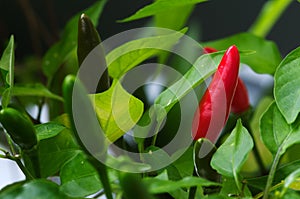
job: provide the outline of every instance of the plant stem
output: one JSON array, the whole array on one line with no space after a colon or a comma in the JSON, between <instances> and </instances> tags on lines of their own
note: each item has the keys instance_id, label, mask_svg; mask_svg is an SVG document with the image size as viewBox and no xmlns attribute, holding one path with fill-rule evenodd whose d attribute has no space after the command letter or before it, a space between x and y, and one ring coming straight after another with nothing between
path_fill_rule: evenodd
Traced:
<instances>
[{"instance_id":1,"label":"plant stem","mask_svg":"<svg viewBox=\"0 0 300 199\"><path fill-rule=\"evenodd\" d=\"M270 191L273 191L277 189L282 186L283 186L284 182L281 182L279 183L274 186L270 188ZM264 192L262 192L258 193L256 196L255 195L253 199L257 199L261 198L264 194Z\"/></svg>"},{"instance_id":2,"label":"plant stem","mask_svg":"<svg viewBox=\"0 0 300 199\"><path fill-rule=\"evenodd\" d=\"M275 172L279 162L281 155L281 151L282 147L280 147L277 152L273 161L268 177L266 187L264 191L264 194L263 199L267 199L270 191L271 186L272 188L272 183L274 178Z\"/></svg>"},{"instance_id":3,"label":"plant stem","mask_svg":"<svg viewBox=\"0 0 300 199\"><path fill-rule=\"evenodd\" d=\"M252 25L249 30L249 32L261 37L266 37L266 36L284 11L292 1L293 0L268 0L264 5L261 11L256 20Z\"/></svg>"},{"instance_id":4,"label":"plant stem","mask_svg":"<svg viewBox=\"0 0 300 199\"><path fill-rule=\"evenodd\" d=\"M104 191L107 199L113 199L112 194L112 192L108 176L107 171L107 167L99 161L93 157L91 157L90 161L96 169L99 175Z\"/></svg>"}]
</instances>

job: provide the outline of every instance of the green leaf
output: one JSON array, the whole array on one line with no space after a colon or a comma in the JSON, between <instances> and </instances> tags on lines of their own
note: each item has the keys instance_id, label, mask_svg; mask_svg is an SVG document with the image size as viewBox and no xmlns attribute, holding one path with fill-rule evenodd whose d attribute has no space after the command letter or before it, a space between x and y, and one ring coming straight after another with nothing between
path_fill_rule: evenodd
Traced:
<instances>
[{"instance_id":1,"label":"green leaf","mask_svg":"<svg viewBox=\"0 0 300 199\"><path fill-rule=\"evenodd\" d=\"M14 42L14 36L12 35L6 48L3 53L1 58L0 63L1 74L3 78L4 84L8 86L13 87L14 81Z\"/></svg>"},{"instance_id":2,"label":"green leaf","mask_svg":"<svg viewBox=\"0 0 300 199\"><path fill-rule=\"evenodd\" d=\"M41 173L42 177L47 177L56 174L66 162L81 152L72 135L70 130L66 129L57 135L57 136L42 140L39 143L39 149L38 147L39 153L40 165Z\"/></svg>"},{"instance_id":3,"label":"green leaf","mask_svg":"<svg viewBox=\"0 0 300 199\"><path fill-rule=\"evenodd\" d=\"M188 19L194 8L194 5L192 4L189 5L179 6L174 7L169 9L168 12L161 12L156 14L154 19L155 21L155 26L158 27L166 28L174 30L180 30L185 24ZM175 15L172 13L180 13L180 15Z\"/></svg>"},{"instance_id":4,"label":"green leaf","mask_svg":"<svg viewBox=\"0 0 300 199\"><path fill-rule=\"evenodd\" d=\"M144 38L139 39L128 42L113 50L106 56L107 63L110 76L116 79L120 78L128 71L139 64L147 59L160 53L164 50L171 48L184 34L187 30L187 27L179 32L175 32L175 31L170 34L161 34L161 35Z\"/></svg>"},{"instance_id":5,"label":"green leaf","mask_svg":"<svg viewBox=\"0 0 300 199\"><path fill-rule=\"evenodd\" d=\"M218 148L211 161L211 166L221 174L228 177L234 177L237 182L237 177L251 150L253 146L253 142L251 137L246 128L242 126L241 120L238 120L237 124L235 128L230 135L222 145Z\"/></svg>"},{"instance_id":6,"label":"green leaf","mask_svg":"<svg viewBox=\"0 0 300 199\"><path fill-rule=\"evenodd\" d=\"M146 185L147 186L150 193L154 194L171 192L181 188L186 188L194 186L220 186L220 184L215 182L212 182L202 178L198 177L188 176L190 177L186 177L178 181L163 180L155 178L150 178L148 177L143 179L143 181Z\"/></svg>"},{"instance_id":7,"label":"green leaf","mask_svg":"<svg viewBox=\"0 0 300 199\"><path fill-rule=\"evenodd\" d=\"M300 166L300 160L297 160L281 166L281 167L277 169L274 176L273 185L276 184L280 183L283 180L291 173L298 169ZM258 177L246 179L248 185L262 191L263 190L265 189L266 184L268 176L260 176L262 177Z\"/></svg>"},{"instance_id":8,"label":"green leaf","mask_svg":"<svg viewBox=\"0 0 300 199\"><path fill-rule=\"evenodd\" d=\"M289 124L294 122L300 111L300 87L299 89L300 79L299 80L300 71L299 67L300 61L300 47L288 54L280 64L275 74L274 79L274 93L275 99L279 109Z\"/></svg>"},{"instance_id":9,"label":"green leaf","mask_svg":"<svg viewBox=\"0 0 300 199\"><path fill-rule=\"evenodd\" d=\"M191 176L193 172L194 167L193 160L193 148L191 147L189 147L177 160L172 163L177 169L182 177Z\"/></svg>"},{"instance_id":10,"label":"green leaf","mask_svg":"<svg viewBox=\"0 0 300 199\"><path fill-rule=\"evenodd\" d=\"M181 0L158 0L153 3L139 10L133 15L120 21L121 22L126 22L131 21L158 14L166 12L170 12L170 10L174 8L179 7L185 6L192 5L203 2L208 1L206 0L189 0L185 1Z\"/></svg>"},{"instance_id":11,"label":"green leaf","mask_svg":"<svg viewBox=\"0 0 300 199\"><path fill-rule=\"evenodd\" d=\"M68 58L72 52L76 51L77 41L78 21L79 17L82 13L86 13L88 15L95 26L97 26L99 17L101 13L106 2L106 0L98 0L94 5L87 9L76 14L66 25L61 37L60 41L51 47L47 52L43 58L42 65L43 71L46 76L50 79L54 75L62 64L67 61Z\"/></svg>"},{"instance_id":12,"label":"green leaf","mask_svg":"<svg viewBox=\"0 0 300 199\"><path fill-rule=\"evenodd\" d=\"M300 143L300 131L299 126L294 127L294 126L288 124L279 110L275 102L273 102L268 109L261 118L260 125L261 136L264 143L269 150L274 155L278 153L281 155L285 153L286 149L296 143Z\"/></svg>"},{"instance_id":13,"label":"green leaf","mask_svg":"<svg viewBox=\"0 0 300 199\"><path fill-rule=\"evenodd\" d=\"M230 195L233 196L229 198L239 198L241 197L237 197L241 194L239 189L238 186L237 186L234 178L223 177L222 180L222 187L220 193L221 194L225 196L227 196L226 198ZM246 196L249 196L251 199L251 193L247 186L248 185L241 185L243 184L239 182L239 186L244 186L243 189L243 195L244 195L243 199L246 199Z\"/></svg>"},{"instance_id":14,"label":"green leaf","mask_svg":"<svg viewBox=\"0 0 300 199\"><path fill-rule=\"evenodd\" d=\"M2 96L1 103L3 107L4 108L5 108L9 105L10 101L11 93L12 88L11 87L4 89L4 91L2 92Z\"/></svg>"},{"instance_id":15,"label":"green leaf","mask_svg":"<svg viewBox=\"0 0 300 199\"><path fill-rule=\"evenodd\" d=\"M101 183L99 179L98 174L94 167L89 163L83 153L78 153L76 156L63 165L63 166L60 172L61 185L60 190L66 194L73 197L82 197L90 195L98 191L102 188Z\"/></svg>"},{"instance_id":16,"label":"green leaf","mask_svg":"<svg viewBox=\"0 0 300 199\"><path fill-rule=\"evenodd\" d=\"M169 87L157 97L154 104L154 108L156 108L157 114L157 121L162 121L166 115L176 103L186 95L193 89L214 73L224 53L224 51L208 54L203 55L198 58L194 64L184 75L184 76Z\"/></svg>"},{"instance_id":17,"label":"green leaf","mask_svg":"<svg viewBox=\"0 0 300 199\"><path fill-rule=\"evenodd\" d=\"M38 140L42 140L54 137L67 128L61 124L52 122L50 122L41 124L35 126L35 129L37 134Z\"/></svg>"},{"instance_id":18,"label":"green leaf","mask_svg":"<svg viewBox=\"0 0 300 199\"><path fill-rule=\"evenodd\" d=\"M114 142L115 141L122 136L135 125L143 114L143 102L128 93L122 86L118 81L114 81L112 86L106 91L102 93L94 94L90 95L102 128L110 142Z\"/></svg>"},{"instance_id":19,"label":"green leaf","mask_svg":"<svg viewBox=\"0 0 300 199\"><path fill-rule=\"evenodd\" d=\"M249 33L240 33L229 37L214 41L206 42L201 45L204 46L208 46L216 48L218 50L223 50L234 44L238 47L239 50L252 50L257 52L250 56L241 57L241 62L246 64L250 66L255 72L259 73L263 73L274 74L277 67L281 60L281 56L279 51L275 43L271 41L268 41L262 38Z\"/></svg>"},{"instance_id":20,"label":"green leaf","mask_svg":"<svg viewBox=\"0 0 300 199\"><path fill-rule=\"evenodd\" d=\"M32 96L41 97L45 97L61 101L63 101L62 97L59 96L49 91L46 87L41 84L27 84L25 85L15 86L10 89L10 92L11 96ZM5 91L6 90L1 89L0 88L0 92L3 96Z\"/></svg>"},{"instance_id":21,"label":"green leaf","mask_svg":"<svg viewBox=\"0 0 300 199\"><path fill-rule=\"evenodd\" d=\"M298 190L299 192L300 188L299 178L300 176L300 169L298 169L296 170L289 175L289 176L285 178L284 183L283 189L282 189L281 193L281 197L286 193L289 188L293 189L294 190Z\"/></svg>"},{"instance_id":22,"label":"green leaf","mask_svg":"<svg viewBox=\"0 0 300 199\"><path fill-rule=\"evenodd\" d=\"M34 180L24 183L17 183L6 188L2 191L0 193L0 198L6 199L27 198L43 198L48 199L52 198L59 199L71 199L71 197L69 197L59 190L59 186L56 184L48 180L44 179L36 179L38 180Z\"/></svg>"}]
</instances>

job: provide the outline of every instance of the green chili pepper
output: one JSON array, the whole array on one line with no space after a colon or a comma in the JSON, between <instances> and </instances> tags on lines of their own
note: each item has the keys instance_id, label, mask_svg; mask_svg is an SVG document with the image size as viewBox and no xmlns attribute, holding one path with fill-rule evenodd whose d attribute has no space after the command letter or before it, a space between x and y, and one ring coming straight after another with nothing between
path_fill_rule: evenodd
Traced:
<instances>
[{"instance_id":1,"label":"green chili pepper","mask_svg":"<svg viewBox=\"0 0 300 199\"><path fill-rule=\"evenodd\" d=\"M24 115L24 114L13 108L8 107L1 110L0 113L0 121L2 125L10 136L14 143L18 145L21 149L23 154L24 162L28 170L31 171L32 175L36 177L40 177L40 172L38 152L37 147L38 149L38 142L36 132L33 124L29 118Z\"/></svg>"},{"instance_id":2,"label":"green chili pepper","mask_svg":"<svg viewBox=\"0 0 300 199\"><path fill-rule=\"evenodd\" d=\"M25 149L27 150L32 149L36 144L37 146L37 138L36 134L35 129L32 122L26 117L21 113L15 109L11 108L7 107L9 108L5 108L0 111L0 121L3 126L12 139L21 149Z\"/></svg>"},{"instance_id":3,"label":"green chili pepper","mask_svg":"<svg viewBox=\"0 0 300 199\"><path fill-rule=\"evenodd\" d=\"M100 43L101 43L101 40L99 35L92 22L89 17L85 14L82 14L79 20L78 25L78 41L77 54L79 65L81 65L90 52L99 45L100 45L100 46L96 49L100 51L96 53L99 55L99 62L96 64L99 64L99 67L105 67L105 70L102 75L99 82L96 93L101 92L102 92L106 90L110 87L110 83L109 78L108 71L106 67L105 53Z\"/></svg>"}]
</instances>

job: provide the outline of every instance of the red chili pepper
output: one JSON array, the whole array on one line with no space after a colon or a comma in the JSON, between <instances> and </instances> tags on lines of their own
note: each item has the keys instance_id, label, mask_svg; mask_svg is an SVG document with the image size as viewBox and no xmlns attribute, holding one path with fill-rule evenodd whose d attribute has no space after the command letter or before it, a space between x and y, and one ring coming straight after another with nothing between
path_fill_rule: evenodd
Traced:
<instances>
[{"instance_id":1,"label":"red chili pepper","mask_svg":"<svg viewBox=\"0 0 300 199\"><path fill-rule=\"evenodd\" d=\"M198 140L200 138L206 138L215 143L219 136L222 129L227 121L229 114L231 105L236 88L238 80L239 62L240 64L239 54L238 50L236 46L232 46L227 49L209 86L203 96L195 113L193 122L192 131L192 135L194 140Z\"/></svg>"},{"instance_id":2,"label":"red chili pepper","mask_svg":"<svg viewBox=\"0 0 300 199\"><path fill-rule=\"evenodd\" d=\"M250 106L248 92L246 87L242 79L238 78L238 81L236 89L233 100L231 106L231 112L235 113L236 114L240 114L246 111L247 111ZM204 47L202 51L206 54L217 52L217 50L211 47Z\"/></svg>"}]
</instances>

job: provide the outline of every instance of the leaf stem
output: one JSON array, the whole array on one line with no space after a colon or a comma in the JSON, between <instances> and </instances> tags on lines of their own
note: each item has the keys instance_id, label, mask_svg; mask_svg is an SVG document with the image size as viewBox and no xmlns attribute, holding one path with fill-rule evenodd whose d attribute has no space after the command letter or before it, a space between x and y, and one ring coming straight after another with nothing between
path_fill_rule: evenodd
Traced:
<instances>
[{"instance_id":1,"label":"leaf stem","mask_svg":"<svg viewBox=\"0 0 300 199\"><path fill-rule=\"evenodd\" d=\"M248 31L258 36L262 37L266 37L266 36L284 11L292 1L293 0L268 0L264 5L257 18Z\"/></svg>"},{"instance_id":2,"label":"leaf stem","mask_svg":"<svg viewBox=\"0 0 300 199\"><path fill-rule=\"evenodd\" d=\"M267 199L271 188L277 166L278 166L281 155L281 151L282 147L280 147L277 152L273 161L268 177L266 187L264 191L263 199Z\"/></svg>"}]
</instances>

